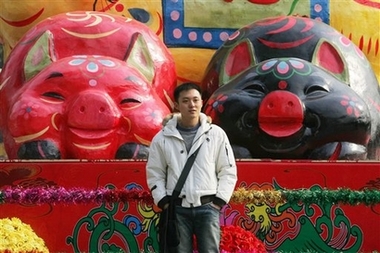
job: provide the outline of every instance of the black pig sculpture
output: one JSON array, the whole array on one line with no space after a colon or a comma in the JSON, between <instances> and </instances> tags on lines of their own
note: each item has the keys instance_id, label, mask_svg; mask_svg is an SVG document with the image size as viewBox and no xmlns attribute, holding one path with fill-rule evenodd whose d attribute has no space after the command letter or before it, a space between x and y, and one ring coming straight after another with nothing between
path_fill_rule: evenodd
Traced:
<instances>
[{"instance_id":1,"label":"black pig sculpture","mask_svg":"<svg viewBox=\"0 0 380 253\"><path fill-rule=\"evenodd\" d=\"M305 17L281 16L260 20L240 29L216 51L207 68L202 83L206 102L203 110L212 117L214 122L222 127L229 136L237 158L305 159L326 160L335 160L380 159L380 91L379 84L369 62L361 51L347 38L330 26L319 21Z\"/></svg>"}]
</instances>

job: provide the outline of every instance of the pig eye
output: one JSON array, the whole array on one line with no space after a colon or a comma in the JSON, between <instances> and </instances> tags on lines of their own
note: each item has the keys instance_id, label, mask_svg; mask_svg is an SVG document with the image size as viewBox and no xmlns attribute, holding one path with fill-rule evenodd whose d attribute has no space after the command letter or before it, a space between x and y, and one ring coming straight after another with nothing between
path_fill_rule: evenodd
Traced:
<instances>
[{"instance_id":1,"label":"pig eye","mask_svg":"<svg viewBox=\"0 0 380 253\"><path fill-rule=\"evenodd\" d=\"M42 95L45 97L51 98L59 100L64 100L64 96L63 96L60 94L56 92L47 92Z\"/></svg>"},{"instance_id":2,"label":"pig eye","mask_svg":"<svg viewBox=\"0 0 380 253\"><path fill-rule=\"evenodd\" d=\"M253 83L248 85L243 89L243 90L253 95L262 97L266 92L266 90L265 87L261 84L257 83Z\"/></svg>"},{"instance_id":3,"label":"pig eye","mask_svg":"<svg viewBox=\"0 0 380 253\"><path fill-rule=\"evenodd\" d=\"M47 78L47 79L59 77L63 77L63 74L59 72L54 72L50 74Z\"/></svg>"},{"instance_id":4,"label":"pig eye","mask_svg":"<svg viewBox=\"0 0 380 253\"><path fill-rule=\"evenodd\" d=\"M128 109L135 108L141 105L141 101L131 98L125 98L127 99L123 99L120 103L120 105L123 107L121 108Z\"/></svg>"},{"instance_id":5,"label":"pig eye","mask_svg":"<svg viewBox=\"0 0 380 253\"><path fill-rule=\"evenodd\" d=\"M128 99L123 99L121 102L121 104L132 103L141 103L141 102L135 99L131 98L126 98Z\"/></svg>"},{"instance_id":6,"label":"pig eye","mask_svg":"<svg viewBox=\"0 0 380 253\"><path fill-rule=\"evenodd\" d=\"M323 85L311 85L307 87L305 91L305 94L310 97L318 97L327 95L327 93L329 93L329 88Z\"/></svg>"}]
</instances>

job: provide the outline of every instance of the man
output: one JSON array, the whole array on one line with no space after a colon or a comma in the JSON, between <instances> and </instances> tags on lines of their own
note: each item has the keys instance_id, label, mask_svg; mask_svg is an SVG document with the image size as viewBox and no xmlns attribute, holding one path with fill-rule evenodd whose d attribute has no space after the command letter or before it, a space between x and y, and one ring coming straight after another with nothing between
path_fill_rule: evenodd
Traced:
<instances>
[{"instance_id":1,"label":"man","mask_svg":"<svg viewBox=\"0 0 380 253\"><path fill-rule=\"evenodd\" d=\"M170 198L187 159L196 150L200 147L199 151L179 196L175 201L180 240L177 252L184 253L193 253L193 235L195 235L199 253L219 252L220 236L220 210L229 201L234 189L237 179L237 173L235 159L227 135L220 127L211 123L211 119L201 112L202 103L200 87L192 83L185 83L178 86L174 92L175 108L179 113L172 114L165 124L162 130L153 139L150 146L149 156L146 169L147 175L147 182L155 202L161 209L167 208ZM159 246L162 247L162 241Z\"/></svg>"}]
</instances>

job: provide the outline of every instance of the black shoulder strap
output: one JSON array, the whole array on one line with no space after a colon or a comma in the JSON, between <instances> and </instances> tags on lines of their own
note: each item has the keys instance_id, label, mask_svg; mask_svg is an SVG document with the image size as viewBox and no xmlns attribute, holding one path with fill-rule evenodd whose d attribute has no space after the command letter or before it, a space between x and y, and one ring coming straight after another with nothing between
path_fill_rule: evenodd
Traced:
<instances>
[{"instance_id":1,"label":"black shoulder strap","mask_svg":"<svg viewBox=\"0 0 380 253\"><path fill-rule=\"evenodd\" d=\"M181 174L176 185L174 190L172 194L172 199L178 198L179 195L185 182L191 168L194 162L196 157L199 150L202 145L200 145L196 151L188 158Z\"/></svg>"}]
</instances>

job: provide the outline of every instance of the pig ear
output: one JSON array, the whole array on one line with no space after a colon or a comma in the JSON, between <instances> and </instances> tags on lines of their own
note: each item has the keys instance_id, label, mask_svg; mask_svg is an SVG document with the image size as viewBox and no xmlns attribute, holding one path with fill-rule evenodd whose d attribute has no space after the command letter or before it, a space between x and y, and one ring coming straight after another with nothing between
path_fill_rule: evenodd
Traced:
<instances>
[{"instance_id":1,"label":"pig ear","mask_svg":"<svg viewBox=\"0 0 380 253\"><path fill-rule=\"evenodd\" d=\"M143 36L139 33L132 34L131 42L126 54L125 60L128 64L132 66L141 72L145 76L149 83L152 83L154 76L154 63L150 54L148 46Z\"/></svg>"},{"instance_id":2,"label":"pig ear","mask_svg":"<svg viewBox=\"0 0 380 253\"><path fill-rule=\"evenodd\" d=\"M251 42L247 39L240 41L229 49L223 62L222 63L222 70L220 74L221 86L230 81L241 73L249 68L255 64L254 51Z\"/></svg>"},{"instance_id":3,"label":"pig ear","mask_svg":"<svg viewBox=\"0 0 380 253\"><path fill-rule=\"evenodd\" d=\"M43 69L49 65L56 60L56 56L54 50L53 38L53 34L49 31L45 31L37 40L31 48L27 54L24 63L24 76L26 81L27 81L39 73Z\"/></svg>"},{"instance_id":4,"label":"pig ear","mask_svg":"<svg viewBox=\"0 0 380 253\"><path fill-rule=\"evenodd\" d=\"M339 50L332 44L325 39L321 39L317 44L312 59L312 63L320 67L329 72L339 79L349 85L349 78L347 66L346 62L342 56Z\"/></svg>"}]
</instances>

